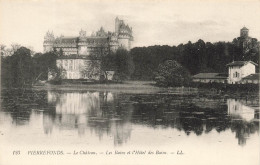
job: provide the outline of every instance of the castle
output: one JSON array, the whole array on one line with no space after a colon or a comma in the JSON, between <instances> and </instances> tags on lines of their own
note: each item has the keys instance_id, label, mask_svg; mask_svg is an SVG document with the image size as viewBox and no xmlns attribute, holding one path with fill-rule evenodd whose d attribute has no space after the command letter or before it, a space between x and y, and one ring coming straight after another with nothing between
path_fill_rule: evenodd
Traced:
<instances>
[{"instance_id":1,"label":"castle","mask_svg":"<svg viewBox=\"0 0 260 165\"><path fill-rule=\"evenodd\" d=\"M96 73L91 76L90 74L86 74L86 69L88 73L89 71L94 69L90 67L94 60L97 65L100 65L100 59L92 59L88 57L92 56L99 57L102 55L106 55L110 52L114 52L118 49L122 49L131 50L131 42L133 41L132 28L125 24L123 20L116 18L115 21L115 32L106 32L102 26L96 33L93 33L89 36L86 35L86 31L80 29L79 36L73 37L66 37L62 35L59 37L55 37L53 33L48 31L45 36L43 45L44 53L48 52L55 51L59 52L61 56L56 61L57 67L63 70L62 77L64 79L92 79L99 80L101 73ZM48 80L53 78L53 74L49 74ZM95 72L101 72L96 69ZM109 70L108 73L112 73ZM111 75L109 79L112 79Z\"/></svg>"},{"instance_id":2,"label":"castle","mask_svg":"<svg viewBox=\"0 0 260 165\"><path fill-rule=\"evenodd\" d=\"M244 26L241 30L240 28L240 37L236 38L235 42L234 40L233 42L238 46L242 47L243 51L244 54L248 53L250 50L255 49L259 51L260 49L260 42L258 42L256 38L253 38L249 36L249 29L245 27Z\"/></svg>"},{"instance_id":3,"label":"castle","mask_svg":"<svg viewBox=\"0 0 260 165\"><path fill-rule=\"evenodd\" d=\"M119 20L118 17L115 20L115 32L106 32L102 26L96 33L93 33L89 36L86 35L86 31L82 30L79 32L79 36L71 37L67 37L62 35L59 37L55 37L53 33L48 31L45 36L43 45L44 53L52 51L57 51L61 52L66 56L73 55L86 56L97 53L101 51L115 51L120 48L128 50L132 49L131 48L131 43L133 40L132 32L132 28L125 24L123 20Z\"/></svg>"}]
</instances>

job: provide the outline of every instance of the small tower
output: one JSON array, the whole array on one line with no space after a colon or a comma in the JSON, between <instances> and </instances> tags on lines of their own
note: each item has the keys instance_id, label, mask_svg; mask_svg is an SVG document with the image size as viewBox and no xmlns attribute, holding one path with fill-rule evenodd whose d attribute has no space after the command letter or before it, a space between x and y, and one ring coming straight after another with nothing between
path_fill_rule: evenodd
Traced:
<instances>
[{"instance_id":1,"label":"small tower","mask_svg":"<svg viewBox=\"0 0 260 165\"><path fill-rule=\"evenodd\" d=\"M81 55L88 55L87 41L86 32L87 31L83 31L82 28L79 33L79 37L78 48L78 54Z\"/></svg>"},{"instance_id":2,"label":"small tower","mask_svg":"<svg viewBox=\"0 0 260 165\"><path fill-rule=\"evenodd\" d=\"M82 38L86 38L86 31L84 31L81 29L79 33L79 37Z\"/></svg>"},{"instance_id":3,"label":"small tower","mask_svg":"<svg viewBox=\"0 0 260 165\"><path fill-rule=\"evenodd\" d=\"M55 43L55 38L53 32L49 33L51 32L48 31L45 36L44 39L43 48L44 46L44 53L48 52L53 51L54 41Z\"/></svg>"},{"instance_id":4,"label":"small tower","mask_svg":"<svg viewBox=\"0 0 260 165\"><path fill-rule=\"evenodd\" d=\"M248 29L245 27L243 27L240 31L240 37L243 38L248 38L249 29Z\"/></svg>"},{"instance_id":5,"label":"small tower","mask_svg":"<svg viewBox=\"0 0 260 165\"><path fill-rule=\"evenodd\" d=\"M105 31L103 27L101 27L99 31L96 32L96 36L99 37L107 37L108 35Z\"/></svg>"},{"instance_id":6,"label":"small tower","mask_svg":"<svg viewBox=\"0 0 260 165\"><path fill-rule=\"evenodd\" d=\"M116 17L115 22L115 33L119 34L117 33L119 33L119 29L120 21L118 18L119 17Z\"/></svg>"}]
</instances>

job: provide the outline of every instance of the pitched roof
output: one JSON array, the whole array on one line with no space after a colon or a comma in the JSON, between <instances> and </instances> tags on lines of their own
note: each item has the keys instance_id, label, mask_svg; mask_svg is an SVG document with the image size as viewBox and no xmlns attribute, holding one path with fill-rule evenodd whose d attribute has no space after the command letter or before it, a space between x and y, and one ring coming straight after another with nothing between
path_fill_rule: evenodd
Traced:
<instances>
[{"instance_id":1,"label":"pitched roof","mask_svg":"<svg viewBox=\"0 0 260 165\"><path fill-rule=\"evenodd\" d=\"M244 26L241 30L250 30L248 29Z\"/></svg>"},{"instance_id":2,"label":"pitched roof","mask_svg":"<svg viewBox=\"0 0 260 165\"><path fill-rule=\"evenodd\" d=\"M194 75L193 78L202 79L227 79L228 75L227 74L219 73L201 73Z\"/></svg>"},{"instance_id":3,"label":"pitched roof","mask_svg":"<svg viewBox=\"0 0 260 165\"><path fill-rule=\"evenodd\" d=\"M229 66L243 66L247 64L248 63L250 63L257 66L259 65L251 61L234 61L226 65Z\"/></svg>"},{"instance_id":4,"label":"pitched roof","mask_svg":"<svg viewBox=\"0 0 260 165\"><path fill-rule=\"evenodd\" d=\"M251 80L259 80L260 74L258 73L254 74L252 74L245 77L242 79Z\"/></svg>"}]
</instances>

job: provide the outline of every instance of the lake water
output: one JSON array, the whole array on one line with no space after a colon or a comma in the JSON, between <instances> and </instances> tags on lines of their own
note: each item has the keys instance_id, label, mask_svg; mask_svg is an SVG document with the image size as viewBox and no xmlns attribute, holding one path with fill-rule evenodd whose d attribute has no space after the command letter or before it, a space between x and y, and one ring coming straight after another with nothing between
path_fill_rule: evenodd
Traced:
<instances>
[{"instance_id":1,"label":"lake water","mask_svg":"<svg viewBox=\"0 0 260 165\"><path fill-rule=\"evenodd\" d=\"M245 96L236 98L218 95L209 96L193 92L176 92L170 93L164 92L140 94L103 91L86 91L24 90L3 90L1 97L0 126L0 138L1 152L6 154L5 158L1 158L3 163L13 159L13 150L21 150L21 156L17 156L18 163L26 159L30 159L31 164L44 159L57 160L64 164L72 161L79 164L82 160L104 160L103 164L114 162L114 164L135 164L136 160L140 164L162 164L208 164L236 164L259 165L259 98ZM62 150L65 155L48 157L32 156L27 151L44 149ZM85 156L75 158L72 154L76 151L86 151ZM97 156L90 156L91 152L95 152ZM141 151L145 151L146 155L140 155ZM129 150L132 156L126 155ZM147 156L149 151L154 153Z\"/></svg>"}]
</instances>

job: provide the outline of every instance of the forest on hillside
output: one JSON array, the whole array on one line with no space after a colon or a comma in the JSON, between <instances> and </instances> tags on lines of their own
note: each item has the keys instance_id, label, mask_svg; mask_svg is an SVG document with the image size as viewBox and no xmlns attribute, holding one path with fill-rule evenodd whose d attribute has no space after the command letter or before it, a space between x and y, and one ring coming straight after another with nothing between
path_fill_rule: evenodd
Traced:
<instances>
[{"instance_id":1,"label":"forest on hillside","mask_svg":"<svg viewBox=\"0 0 260 165\"><path fill-rule=\"evenodd\" d=\"M135 70L131 78L137 80L152 80L155 76L154 74L160 64L167 60L175 60L188 70L192 76L193 75L202 72L208 72L227 73L227 69L226 64L227 64L233 61L244 60L250 60L258 64L259 64L259 45L256 39L256 41L247 47L244 47L240 44L238 39L234 39L233 42L215 42L217 43L205 42L201 39L194 43L190 42L184 44L180 44L177 46L170 46L166 45L160 46L158 45L146 47L136 47L131 50L131 54L135 65Z\"/></svg>"}]
</instances>

